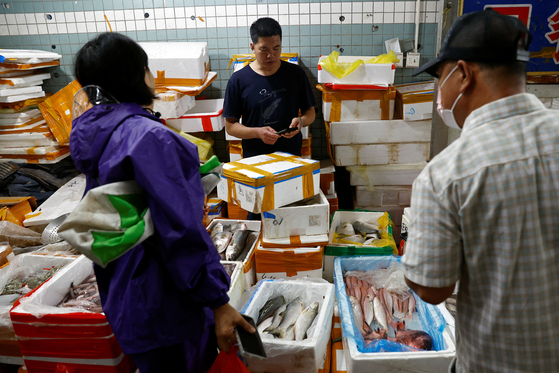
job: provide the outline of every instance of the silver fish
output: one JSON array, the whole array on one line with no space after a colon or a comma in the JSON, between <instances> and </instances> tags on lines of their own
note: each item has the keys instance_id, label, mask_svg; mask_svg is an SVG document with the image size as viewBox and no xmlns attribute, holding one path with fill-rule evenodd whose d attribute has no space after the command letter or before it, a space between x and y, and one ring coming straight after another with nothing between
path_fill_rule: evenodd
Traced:
<instances>
[{"instance_id":1,"label":"silver fish","mask_svg":"<svg viewBox=\"0 0 559 373\"><path fill-rule=\"evenodd\" d=\"M258 325L264 320L269 317L273 315L278 308L285 304L286 304L285 298L281 295L279 296L268 300L260 310L259 313L258 319L256 324Z\"/></svg>"},{"instance_id":2,"label":"silver fish","mask_svg":"<svg viewBox=\"0 0 559 373\"><path fill-rule=\"evenodd\" d=\"M226 250L226 259L229 261L233 261L237 259L241 255L245 248L246 241L248 236L251 231L247 230L242 230L234 232L231 241Z\"/></svg>"},{"instance_id":3,"label":"silver fish","mask_svg":"<svg viewBox=\"0 0 559 373\"><path fill-rule=\"evenodd\" d=\"M215 234L220 233L224 231L224 228L222 224L218 222L218 223L215 224L211 230L211 234L210 232L212 239Z\"/></svg>"},{"instance_id":4,"label":"silver fish","mask_svg":"<svg viewBox=\"0 0 559 373\"><path fill-rule=\"evenodd\" d=\"M269 327L271 325L273 317L269 317L263 321L257 327L258 332L262 334L263 333L265 333L265 329Z\"/></svg>"},{"instance_id":5,"label":"silver fish","mask_svg":"<svg viewBox=\"0 0 559 373\"><path fill-rule=\"evenodd\" d=\"M297 297L287 305L284 316L280 324L276 329L269 331L269 333L280 338L284 338L288 328L296 323L299 316L303 310L303 303L301 297Z\"/></svg>"},{"instance_id":6,"label":"silver fish","mask_svg":"<svg viewBox=\"0 0 559 373\"><path fill-rule=\"evenodd\" d=\"M366 334L363 328L363 320L364 320L361 306L356 297L350 296L349 298L352 308L354 317L354 321L356 325L356 326L363 336Z\"/></svg>"},{"instance_id":7,"label":"silver fish","mask_svg":"<svg viewBox=\"0 0 559 373\"><path fill-rule=\"evenodd\" d=\"M223 253L227 248L228 247L232 237L232 233L230 232L218 232L212 236L212 241L218 253Z\"/></svg>"},{"instance_id":8,"label":"silver fish","mask_svg":"<svg viewBox=\"0 0 559 373\"><path fill-rule=\"evenodd\" d=\"M355 235L355 231L351 223L347 222L345 223L343 223L336 228L336 233L345 235L350 236Z\"/></svg>"},{"instance_id":9,"label":"silver fish","mask_svg":"<svg viewBox=\"0 0 559 373\"><path fill-rule=\"evenodd\" d=\"M378 323L382 326L382 328L388 331L388 326L386 314L385 310L380 301L378 297L375 297L373 301L374 315L374 319L376 319Z\"/></svg>"},{"instance_id":10,"label":"silver fish","mask_svg":"<svg viewBox=\"0 0 559 373\"><path fill-rule=\"evenodd\" d=\"M295 340L302 340L306 338L306 334L308 329L317 315L318 314L319 302L314 302L302 311L301 315L298 318L295 324Z\"/></svg>"},{"instance_id":11,"label":"silver fish","mask_svg":"<svg viewBox=\"0 0 559 373\"><path fill-rule=\"evenodd\" d=\"M265 330L267 332L274 329L278 327L281 322L283 318L284 313L287 307L287 304L284 304L278 308L274 313L273 319L270 326Z\"/></svg>"},{"instance_id":12,"label":"silver fish","mask_svg":"<svg viewBox=\"0 0 559 373\"><path fill-rule=\"evenodd\" d=\"M287 329L283 338L283 339L288 340L295 340L295 325L292 325Z\"/></svg>"},{"instance_id":13,"label":"silver fish","mask_svg":"<svg viewBox=\"0 0 559 373\"><path fill-rule=\"evenodd\" d=\"M375 234L379 234L378 226L375 226L371 224L361 221L357 221L352 224L352 225L356 233L364 235Z\"/></svg>"},{"instance_id":14,"label":"silver fish","mask_svg":"<svg viewBox=\"0 0 559 373\"><path fill-rule=\"evenodd\" d=\"M364 310L363 308L364 316L364 321L370 326L372 322L374 319L374 314L373 299L375 298L370 295L372 294L368 294L364 302Z\"/></svg>"},{"instance_id":15,"label":"silver fish","mask_svg":"<svg viewBox=\"0 0 559 373\"><path fill-rule=\"evenodd\" d=\"M243 230L247 230L248 229L246 224L243 222L238 222L234 224L233 224L230 229L232 233Z\"/></svg>"}]
</instances>

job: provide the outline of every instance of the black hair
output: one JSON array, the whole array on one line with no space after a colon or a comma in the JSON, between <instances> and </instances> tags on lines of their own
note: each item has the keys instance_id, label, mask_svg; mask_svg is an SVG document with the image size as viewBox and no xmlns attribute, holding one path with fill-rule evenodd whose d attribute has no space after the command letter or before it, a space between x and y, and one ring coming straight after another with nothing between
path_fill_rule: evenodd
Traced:
<instances>
[{"instance_id":1,"label":"black hair","mask_svg":"<svg viewBox=\"0 0 559 373\"><path fill-rule=\"evenodd\" d=\"M253 23L250 28L250 36L253 43L257 45L259 37L268 37L278 35L282 40L282 30L280 25L274 18L264 17L260 18Z\"/></svg>"},{"instance_id":2,"label":"black hair","mask_svg":"<svg viewBox=\"0 0 559 373\"><path fill-rule=\"evenodd\" d=\"M153 91L145 82L145 71L148 67L148 57L144 50L134 41L130 38L118 33L107 32L99 35L85 44L75 56L74 71L76 78L82 86L95 85L100 87L120 102L132 102L142 105L150 105L156 97Z\"/></svg>"}]
</instances>

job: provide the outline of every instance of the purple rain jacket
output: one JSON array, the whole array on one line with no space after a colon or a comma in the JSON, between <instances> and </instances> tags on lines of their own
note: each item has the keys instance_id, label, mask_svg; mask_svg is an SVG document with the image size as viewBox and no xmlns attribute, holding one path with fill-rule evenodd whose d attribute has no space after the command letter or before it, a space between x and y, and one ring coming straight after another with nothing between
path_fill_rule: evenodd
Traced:
<instances>
[{"instance_id":1,"label":"purple rain jacket","mask_svg":"<svg viewBox=\"0 0 559 373\"><path fill-rule=\"evenodd\" d=\"M229 277L220 262L220 258L202 222L204 197L199 170L199 159L196 146L166 127L155 117L135 103L96 105L74 120L70 140L70 150L77 169L86 175L86 192L97 186L119 181L134 180L146 191L156 233L147 240L156 244L142 243L103 268L94 265L103 309L116 338L125 354L136 354L160 347L191 341L198 343L214 322L211 310L228 302Z\"/></svg>"}]
</instances>

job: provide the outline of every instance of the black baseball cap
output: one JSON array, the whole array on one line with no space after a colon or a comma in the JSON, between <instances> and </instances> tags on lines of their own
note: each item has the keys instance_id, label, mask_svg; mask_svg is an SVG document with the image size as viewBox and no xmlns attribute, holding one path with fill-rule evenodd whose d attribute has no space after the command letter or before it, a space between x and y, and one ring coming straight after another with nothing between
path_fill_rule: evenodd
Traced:
<instances>
[{"instance_id":1,"label":"black baseball cap","mask_svg":"<svg viewBox=\"0 0 559 373\"><path fill-rule=\"evenodd\" d=\"M517 18L501 14L489 8L485 10L463 15L456 19L450 28L443 42L438 56L434 59L413 71L412 77L424 72L438 78L437 71L439 64L446 60L462 60L471 62L494 63L512 63L516 61L529 61L530 55L528 50L532 37L525 24ZM524 45L519 44L521 38L525 41Z\"/></svg>"}]
</instances>

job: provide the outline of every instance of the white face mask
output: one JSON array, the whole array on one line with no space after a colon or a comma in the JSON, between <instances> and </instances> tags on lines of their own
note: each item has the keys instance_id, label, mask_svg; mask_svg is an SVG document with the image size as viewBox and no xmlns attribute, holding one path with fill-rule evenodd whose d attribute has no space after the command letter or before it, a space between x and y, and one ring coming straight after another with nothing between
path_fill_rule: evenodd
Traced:
<instances>
[{"instance_id":1,"label":"white face mask","mask_svg":"<svg viewBox=\"0 0 559 373\"><path fill-rule=\"evenodd\" d=\"M456 121L454 116L453 111L458 101L462 97L462 93L458 96L453 105L451 109L444 109L442 104L441 91L442 88L448 79L456 70L459 67L456 65L455 67L438 88L437 106L437 110L444 123L451 128L455 128L456 129L461 130Z\"/></svg>"}]
</instances>

